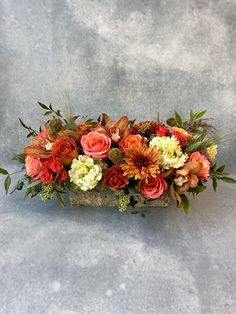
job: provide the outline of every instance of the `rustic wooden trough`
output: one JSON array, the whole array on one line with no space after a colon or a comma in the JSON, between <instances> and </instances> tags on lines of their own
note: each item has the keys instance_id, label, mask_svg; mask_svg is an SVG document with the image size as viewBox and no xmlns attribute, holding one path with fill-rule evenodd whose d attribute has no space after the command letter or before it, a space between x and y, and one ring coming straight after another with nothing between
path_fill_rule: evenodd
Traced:
<instances>
[{"instance_id":1,"label":"rustic wooden trough","mask_svg":"<svg viewBox=\"0 0 236 314\"><path fill-rule=\"evenodd\" d=\"M108 190L104 191L95 191L97 190L83 191L75 190L71 192L69 197L71 205L75 207L83 206L96 207L118 207L118 200L114 192ZM141 199L135 206L136 207L167 207L170 203L170 198L168 194L164 194L158 199L145 201L145 200L142 196Z\"/></svg>"}]
</instances>

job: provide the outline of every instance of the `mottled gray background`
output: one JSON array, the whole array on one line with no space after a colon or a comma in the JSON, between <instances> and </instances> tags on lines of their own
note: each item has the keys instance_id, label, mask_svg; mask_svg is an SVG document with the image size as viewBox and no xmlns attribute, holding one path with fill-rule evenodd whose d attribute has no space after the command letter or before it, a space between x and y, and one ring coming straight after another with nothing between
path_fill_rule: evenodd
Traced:
<instances>
[{"instance_id":1,"label":"mottled gray background","mask_svg":"<svg viewBox=\"0 0 236 314\"><path fill-rule=\"evenodd\" d=\"M131 118L154 119L159 110L163 119L176 110L186 116L191 108L195 110L208 109L208 117L215 117L215 124L222 133L229 132L228 140L220 144L219 162L226 162L230 171L235 174L235 162L236 142L235 137L236 101L235 77L236 69L236 0L222 1L160 0L52 0L46 1L2 0L0 4L1 17L0 24L1 57L0 110L0 165L15 168L14 164L8 162L8 156L21 151L22 146L26 144L25 133L16 119L20 116L28 125L42 124L41 109L35 106L38 100L66 109L69 103L75 113L81 113L97 117L100 112L112 113L115 118L122 114L129 114ZM41 203L39 199L25 202L19 194L6 199L1 186L0 236L1 251L0 266L0 313L9 314L69 314L80 313L102 314L201 313L236 313L235 220L235 187L220 185L218 195L204 193L193 204L191 213L187 218L173 207L154 211L146 220L128 215L122 215L111 209L60 209L54 200L49 204Z\"/></svg>"},{"instance_id":2,"label":"mottled gray background","mask_svg":"<svg viewBox=\"0 0 236 314\"><path fill-rule=\"evenodd\" d=\"M236 102L235 76L236 72L236 35L235 31L236 1L172 1L115 0L91 1L66 0L34 1L1 0L1 85L0 89L1 105L1 148L4 142L3 156L17 149L18 143L24 144L23 131L16 120L20 115L26 122L41 123L40 109L35 106L37 101L52 102L59 107L69 103L75 112L88 114L96 118L100 112L108 112L117 117L121 114L128 114L133 118L148 119L156 118L157 112L164 118L172 114L174 109L187 116L190 110L208 109L208 116L215 118L216 126L222 131L235 132ZM236 135L229 140L222 145L223 154L220 159L226 162L233 171L236 148ZM9 137L9 126L11 130Z\"/></svg>"}]
</instances>

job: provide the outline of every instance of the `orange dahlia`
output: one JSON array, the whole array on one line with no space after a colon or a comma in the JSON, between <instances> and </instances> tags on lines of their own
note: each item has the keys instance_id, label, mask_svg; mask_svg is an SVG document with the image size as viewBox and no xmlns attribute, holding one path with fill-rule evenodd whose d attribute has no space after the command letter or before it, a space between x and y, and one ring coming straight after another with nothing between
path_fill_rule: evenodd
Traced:
<instances>
[{"instance_id":1,"label":"orange dahlia","mask_svg":"<svg viewBox=\"0 0 236 314\"><path fill-rule=\"evenodd\" d=\"M146 180L150 177L156 177L160 172L159 166L161 162L161 158L156 150L140 143L134 145L130 145L125 151L125 155L124 159L125 163L121 164L121 168L122 168L124 172L124 176L126 176L129 178L133 178L137 180Z\"/></svg>"}]
</instances>

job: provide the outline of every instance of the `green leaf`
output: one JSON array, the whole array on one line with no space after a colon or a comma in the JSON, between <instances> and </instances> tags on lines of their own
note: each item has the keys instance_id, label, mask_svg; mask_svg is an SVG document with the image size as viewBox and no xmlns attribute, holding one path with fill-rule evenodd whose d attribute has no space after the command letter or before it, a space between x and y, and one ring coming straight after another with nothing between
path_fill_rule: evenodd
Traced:
<instances>
[{"instance_id":1,"label":"green leaf","mask_svg":"<svg viewBox=\"0 0 236 314\"><path fill-rule=\"evenodd\" d=\"M46 111L44 114L44 116L50 115L53 111Z\"/></svg>"},{"instance_id":2,"label":"green leaf","mask_svg":"<svg viewBox=\"0 0 236 314\"><path fill-rule=\"evenodd\" d=\"M214 144L213 140L209 138L205 138L203 139L192 139L188 146L184 149L184 152L187 153L198 150L199 149L202 147L208 147Z\"/></svg>"},{"instance_id":3,"label":"green leaf","mask_svg":"<svg viewBox=\"0 0 236 314\"><path fill-rule=\"evenodd\" d=\"M8 175L8 171L2 168L0 168L0 174L7 175Z\"/></svg>"},{"instance_id":4,"label":"green leaf","mask_svg":"<svg viewBox=\"0 0 236 314\"><path fill-rule=\"evenodd\" d=\"M214 165L210 167L211 172L214 173L216 169L216 162Z\"/></svg>"},{"instance_id":5,"label":"green leaf","mask_svg":"<svg viewBox=\"0 0 236 314\"><path fill-rule=\"evenodd\" d=\"M195 115L191 109L190 114L190 120L193 121L195 117Z\"/></svg>"},{"instance_id":6,"label":"green leaf","mask_svg":"<svg viewBox=\"0 0 236 314\"><path fill-rule=\"evenodd\" d=\"M136 119L132 120L130 120L129 123L130 127L135 123Z\"/></svg>"},{"instance_id":7,"label":"green leaf","mask_svg":"<svg viewBox=\"0 0 236 314\"><path fill-rule=\"evenodd\" d=\"M141 216L142 218L146 218L146 216L144 212L141 212Z\"/></svg>"},{"instance_id":8,"label":"green leaf","mask_svg":"<svg viewBox=\"0 0 236 314\"><path fill-rule=\"evenodd\" d=\"M55 191L56 196L58 200L61 205L61 206L65 207L65 202L63 198L59 192Z\"/></svg>"},{"instance_id":9,"label":"green leaf","mask_svg":"<svg viewBox=\"0 0 236 314\"><path fill-rule=\"evenodd\" d=\"M71 129L75 128L75 124L73 121L72 123L68 123L64 125L64 129L67 130L67 129Z\"/></svg>"},{"instance_id":10,"label":"green leaf","mask_svg":"<svg viewBox=\"0 0 236 314\"><path fill-rule=\"evenodd\" d=\"M183 121L182 123L182 119L178 112L175 111L175 116L177 123L179 126L180 127L182 127Z\"/></svg>"},{"instance_id":11,"label":"green leaf","mask_svg":"<svg viewBox=\"0 0 236 314\"><path fill-rule=\"evenodd\" d=\"M225 167L225 165L223 165L219 167L216 171L216 172L220 172L220 173L224 171Z\"/></svg>"},{"instance_id":12,"label":"green leaf","mask_svg":"<svg viewBox=\"0 0 236 314\"><path fill-rule=\"evenodd\" d=\"M137 198L136 200L134 196L131 196L130 199L130 204L132 207L136 207L135 206L138 202Z\"/></svg>"},{"instance_id":13,"label":"green leaf","mask_svg":"<svg viewBox=\"0 0 236 314\"><path fill-rule=\"evenodd\" d=\"M141 212L137 210L133 210L132 212L131 210L131 214L139 214Z\"/></svg>"},{"instance_id":14,"label":"green leaf","mask_svg":"<svg viewBox=\"0 0 236 314\"><path fill-rule=\"evenodd\" d=\"M22 181L17 181L17 182L14 188L10 193L11 194L12 194L17 190L22 190L24 185L24 182Z\"/></svg>"},{"instance_id":15,"label":"green leaf","mask_svg":"<svg viewBox=\"0 0 236 314\"><path fill-rule=\"evenodd\" d=\"M32 193L31 195L31 190L30 189L26 189L24 197L25 200L27 197L31 197Z\"/></svg>"},{"instance_id":16,"label":"green leaf","mask_svg":"<svg viewBox=\"0 0 236 314\"><path fill-rule=\"evenodd\" d=\"M230 177L224 176L223 177L219 177L217 178L225 182L229 183L236 184L236 180Z\"/></svg>"},{"instance_id":17,"label":"green leaf","mask_svg":"<svg viewBox=\"0 0 236 314\"><path fill-rule=\"evenodd\" d=\"M204 111L199 112L195 114L195 118L193 119L199 119L205 115L207 111L208 110L204 110Z\"/></svg>"},{"instance_id":18,"label":"green leaf","mask_svg":"<svg viewBox=\"0 0 236 314\"><path fill-rule=\"evenodd\" d=\"M19 117L19 120L22 126L27 129L29 130L31 128L27 126L26 125Z\"/></svg>"},{"instance_id":19,"label":"green leaf","mask_svg":"<svg viewBox=\"0 0 236 314\"><path fill-rule=\"evenodd\" d=\"M5 180L4 185L6 193L7 195L10 186L11 184L11 179L9 175L8 174Z\"/></svg>"},{"instance_id":20,"label":"green leaf","mask_svg":"<svg viewBox=\"0 0 236 314\"><path fill-rule=\"evenodd\" d=\"M197 135L203 135L205 132L197 129L195 130L194 130L191 132Z\"/></svg>"},{"instance_id":21,"label":"green leaf","mask_svg":"<svg viewBox=\"0 0 236 314\"><path fill-rule=\"evenodd\" d=\"M181 201L178 205L178 207L183 209L185 214L188 214L190 206L189 201L185 194L180 194L181 200Z\"/></svg>"},{"instance_id":22,"label":"green leaf","mask_svg":"<svg viewBox=\"0 0 236 314\"><path fill-rule=\"evenodd\" d=\"M207 187L203 185L199 186L201 185L198 185L194 188L191 188L187 191L189 192L197 195L202 192L206 190ZM200 184L200 182L198 183Z\"/></svg>"},{"instance_id":23,"label":"green leaf","mask_svg":"<svg viewBox=\"0 0 236 314\"><path fill-rule=\"evenodd\" d=\"M57 116L62 117L61 114L60 110L56 110L58 111L54 111Z\"/></svg>"},{"instance_id":24,"label":"green leaf","mask_svg":"<svg viewBox=\"0 0 236 314\"><path fill-rule=\"evenodd\" d=\"M26 187L26 189L29 189L43 182L41 180L37 180L33 182Z\"/></svg>"},{"instance_id":25,"label":"green leaf","mask_svg":"<svg viewBox=\"0 0 236 314\"><path fill-rule=\"evenodd\" d=\"M28 138L32 136L35 136L35 132L31 132L27 135L27 139Z\"/></svg>"},{"instance_id":26,"label":"green leaf","mask_svg":"<svg viewBox=\"0 0 236 314\"><path fill-rule=\"evenodd\" d=\"M72 118L74 122L79 118L82 116L80 115L76 115L78 116L73 116L73 118Z\"/></svg>"},{"instance_id":27,"label":"green leaf","mask_svg":"<svg viewBox=\"0 0 236 314\"><path fill-rule=\"evenodd\" d=\"M11 160L15 160L19 161L19 162L24 164L25 162L26 154L22 153L23 154L17 154L12 156Z\"/></svg>"},{"instance_id":28,"label":"green leaf","mask_svg":"<svg viewBox=\"0 0 236 314\"><path fill-rule=\"evenodd\" d=\"M214 192L216 192L217 186L217 181L215 177L213 177L212 180L212 185Z\"/></svg>"},{"instance_id":29,"label":"green leaf","mask_svg":"<svg viewBox=\"0 0 236 314\"><path fill-rule=\"evenodd\" d=\"M44 104L40 102L38 102L39 106L44 109L46 110L50 110L50 108Z\"/></svg>"}]
</instances>

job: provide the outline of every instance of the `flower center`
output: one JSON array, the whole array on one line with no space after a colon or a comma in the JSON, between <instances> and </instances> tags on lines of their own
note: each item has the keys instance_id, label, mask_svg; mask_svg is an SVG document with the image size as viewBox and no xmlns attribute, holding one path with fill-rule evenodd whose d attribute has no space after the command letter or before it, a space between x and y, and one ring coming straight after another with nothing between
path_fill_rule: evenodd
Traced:
<instances>
[{"instance_id":1,"label":"flower center","mask_svg":"<svg viewBox=\"0 0 236 314\"><path fill-rule=\"evenodd\" d=\"M135 163L137 167L138 165L139 168L143 167L147 167L149 163L149 161L143 156L142 156L138 159L137 160Z\"/></svg>"}]
</instances>

